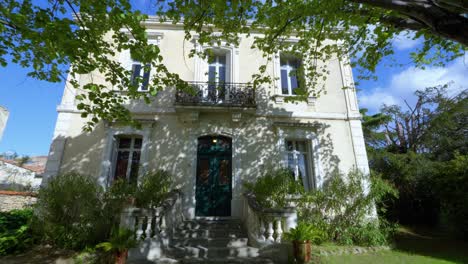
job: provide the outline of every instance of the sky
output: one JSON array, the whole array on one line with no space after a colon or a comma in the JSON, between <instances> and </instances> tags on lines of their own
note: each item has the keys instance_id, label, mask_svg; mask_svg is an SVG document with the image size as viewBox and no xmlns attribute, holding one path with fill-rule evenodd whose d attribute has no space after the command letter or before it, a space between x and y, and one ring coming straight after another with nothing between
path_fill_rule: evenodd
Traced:
<instances>
[{"instance_id":1,"label":"sky","mask_svg":"<svg viewBox=\"0 0 468 264\"><path fill-rule=\"evenodd\" d=\"M52 138L57 116L56 109L60 102L65 83L49 83L33 79L26 75L29 70L14 64L10 64L6 67L0 67L0 105L6 107L10 113L4 134L0 142L0 153L14 151L21 155L35 156L40 155L47 155ZM376 113L383 104L397 104L404 107L404 99L410 104L414 104L416 100L413 94L416 90L431 86L443 84L454 81L450 88L452 93L460 92L463 88L468 88L468 56L456 60L450 63L444 68L428 67L424 70L414 68L411 64L407 64L409 53L422 44L420 40L410 40L404 37L398 37L393 42L395 53L394 57L399 63L403 63L407 66L399 67L389 67L387 58L379 64L376 71L377 81L360 81L358 96L359 103L361 108L368 108L370 113ZM134 0L135 8L145 11L151 8L146 0ZM357 77L357 71L353 74Z\"/></svg>"}]
</instances>

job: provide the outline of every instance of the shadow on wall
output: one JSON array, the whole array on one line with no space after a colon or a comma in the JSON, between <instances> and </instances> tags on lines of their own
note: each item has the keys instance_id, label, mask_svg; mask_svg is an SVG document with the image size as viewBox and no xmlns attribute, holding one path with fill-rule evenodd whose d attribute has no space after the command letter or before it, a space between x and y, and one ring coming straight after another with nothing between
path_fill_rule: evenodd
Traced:
<instances>
[{"instance_id":1,"label":"shadow on wall","mask_svg":"<svg viewBox=\"0 0 468 264\"><path fill-rule=\"evenodd\" d=\"M249 111L239 111L241 118L235 121L231 115L237 110L219 107L210 112L206 111L200 111L193 120L193 109L176 110L173 105L174 101L174 89L169 89L159 93L150 105L139 102L133 103L128 106L134 111L136 118L144 120L143 129L150 130L147 142L147 153L146 160L142 160L140 171L147 171L161 169L166 170L174 176L175 187L182 189L187 193L194 193L195 186L197 143L198 137L206 135L221 135L231 137L233 141L232 165L233 169L233 193L242 194L242 181L254 179L265 173L266 169L280 167L285 156L279 152L278 131L275 122L290 122L290 129L299 129L315 135L319 142L310 152L314 155L318 155L322 172L322 177L337 169L340 161L334 150L333 138L329 131L330 125L319 121L305 121L292 116L293 112L276 106L270 102L264 89L257 89L256 93L257 103L257 108ZM60 167L61 172L76 171L85 174L96 176L100 175L107 142L107 131L109 126L102 122L91 132L83 132L73 137L58 137L53 142L64 141L65 145ZM155 115L155 109L163 109L164 113ZM186 202L191 202L192 197L186 196ZM277 117L272 118L267 116L274 113ZM136 135L142 131L135 131ZM302 103L297 106L306 105Z\"/></svg>"}]
</instances>

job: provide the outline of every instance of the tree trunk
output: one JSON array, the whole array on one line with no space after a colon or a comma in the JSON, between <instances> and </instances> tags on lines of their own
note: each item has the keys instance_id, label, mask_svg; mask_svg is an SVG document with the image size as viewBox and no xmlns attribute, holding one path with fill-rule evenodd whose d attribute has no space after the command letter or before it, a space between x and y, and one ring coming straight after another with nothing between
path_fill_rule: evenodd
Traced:
<instances>
[{"instance_id":1,"label":"tree trunk","mask_svg":"<svg viewBox=\"0 0 468 264\"><path fill-rule=\"evenodd\" d=\"M435 35L455 41L465 46L468 46L468 18L462 15L468 12L468 2L460 0L441 0L437 1L425 0L412 1L408 0L350 0L350 1L397 12L400 16L383 17L382 22L386 23L395 28L413 30L427 30Z\"/></svg>"}]
</instances>

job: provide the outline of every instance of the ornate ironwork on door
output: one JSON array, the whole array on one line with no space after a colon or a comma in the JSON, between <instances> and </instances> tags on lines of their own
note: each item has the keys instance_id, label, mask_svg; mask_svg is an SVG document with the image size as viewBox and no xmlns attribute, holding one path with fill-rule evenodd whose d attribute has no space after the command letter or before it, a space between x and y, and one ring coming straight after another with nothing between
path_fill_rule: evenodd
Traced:
<instances>
[{"instance_id":1,"label":"ornate ironwork on door","mask_svg":"<svg viewBox=\"0 0 468 264\"><path fill-rule=\"evenodd\" d=\"M252 85L241 83L213 82L189 82L191 91L177 90L175 103L179 105L196 105L219 106L256 107L255 96L255 91Z\"/></svg>"},{"instance_id":2,"label":"ornate ironwork on door","mask_svg":"<svg viewBox=\"0 0 468 264\"><path fill-rule=\"evenodd\" d=\"M196 185L196 216L230 216L231 212L232 184L232 146L230 138L221 136L206 136L198 138L197 164Z\"/></svg>"}]
</instances>

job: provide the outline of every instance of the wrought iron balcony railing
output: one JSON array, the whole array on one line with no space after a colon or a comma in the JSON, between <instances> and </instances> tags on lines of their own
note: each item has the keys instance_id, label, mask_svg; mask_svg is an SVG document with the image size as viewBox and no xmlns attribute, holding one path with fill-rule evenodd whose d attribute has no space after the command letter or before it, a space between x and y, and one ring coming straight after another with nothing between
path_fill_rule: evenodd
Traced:
<instances>
[{"instance_id":1,"label":"wrought iron balcony railing","mask_svg":"<svg viewBox=\"0 0 468 264\"><path fill-rule=\"evenodd\" d=\"M175 102L177 105L196 106L209 106L232 107L256 107L254 87L252 85L244 83L225 83L203 82L188 82L193 91L187 91L177 90L176 95Z\"/></svg>"}]
</instances>

